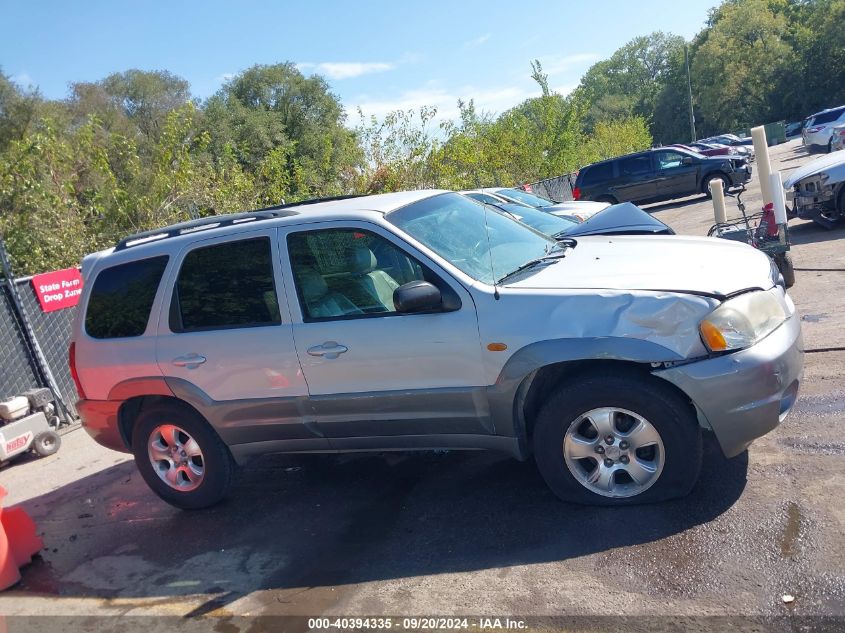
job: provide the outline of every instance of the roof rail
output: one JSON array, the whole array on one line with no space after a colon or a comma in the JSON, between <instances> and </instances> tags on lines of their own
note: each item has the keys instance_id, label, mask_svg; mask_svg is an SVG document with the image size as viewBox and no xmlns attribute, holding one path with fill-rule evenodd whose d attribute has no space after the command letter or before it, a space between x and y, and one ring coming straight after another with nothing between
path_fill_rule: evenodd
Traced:
<instances>
[{"instance_id":1,"label":"roof rail","mask_svg":"<svg viewBox=\"0 0 845 633\"><path fill-rule=\"evenodd\" d=\"M315 198L309 199L297 202L285 203L272 207L267 208L269 209L280 209L303 206L308 205L343 200L352 199L360 197L364 197L368 194L346 194L348 195L343 195Z\"/></svg>"},{"instance_id":2,"label":"roof rail","mask_svg":"<svg viewBox=\"0 0 845 633\"><path fill-rule=\"evenodd\" d=\"M119 251L160 240L205 230L227 226L282 217L287 217L298 214L291 208L325 202L361 197L355 194L310 199L302 201L282 204L247 212L209 216L168 226L141 232L131 235L121 240L115 247L115 251Z\"/></svg>"},{"instance_id":3,"label":"roof rail","mask_svg":"<svg viewBox=\"0 0 845 633\"><path fill-rule=\"evenodd\" d=\"M210 216L133 234L121 240L115 247L115 251L120 251L132 247L164 239L210 229L281 217L296 215L296 211L274 208L270 208L257 211Z\"/></svg>"}]
</instances>

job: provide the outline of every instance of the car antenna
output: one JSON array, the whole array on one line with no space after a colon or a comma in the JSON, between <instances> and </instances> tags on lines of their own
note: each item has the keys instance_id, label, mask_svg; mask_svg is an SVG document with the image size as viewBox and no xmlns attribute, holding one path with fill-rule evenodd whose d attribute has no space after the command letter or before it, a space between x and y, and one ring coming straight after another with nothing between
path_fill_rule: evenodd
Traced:
<instances>
[{"instance_id":1,"label":"car antenna","mask_svg":"<svg viewBox=\"0 0 845 633\"><path fill-rule=\"evenodd\" d=\"M492 278L494 291L493 295L495 300L499 301L500 297L496 281L496 277L492 257L492 251L490 243L489 227L487 218L488 218L488 203L483 203L483 208L485 227L485 231L488 248L488 252L490 260Z\"/></svg>"}]
</instances>

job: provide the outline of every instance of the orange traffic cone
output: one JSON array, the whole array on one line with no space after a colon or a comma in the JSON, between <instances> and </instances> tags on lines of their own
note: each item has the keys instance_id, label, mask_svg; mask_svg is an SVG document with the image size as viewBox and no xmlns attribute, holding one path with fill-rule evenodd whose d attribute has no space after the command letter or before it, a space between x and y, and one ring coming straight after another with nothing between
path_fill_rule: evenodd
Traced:
<instances>
[{"instance_id":1,"label":"orange traffic cone","mask_svg":"<svg viewBox=\"0 0 845 633\"><path fill-rule=\"evenodd\" d=\"M2 509L2 500L7 494L6 490L0 485L0 590L10 587L20 581L19 567L30 562L32 557L43 548L43 542L36 534L36 525L29 515L21 508Z\"/></svg>"}]
</instances>

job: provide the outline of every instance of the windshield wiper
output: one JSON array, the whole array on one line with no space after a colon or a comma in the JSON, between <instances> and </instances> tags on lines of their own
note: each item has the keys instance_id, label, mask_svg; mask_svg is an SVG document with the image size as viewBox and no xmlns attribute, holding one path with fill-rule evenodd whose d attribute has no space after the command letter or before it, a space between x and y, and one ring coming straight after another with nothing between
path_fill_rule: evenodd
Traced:
<instances>
[{"instance_id":1,"label":"windshield wiper","mask_svg":"<svg viewBox=\"0 0 845 633\"><path fill-rule=\"evenodd\" d=\"M569 229L565 229L551 236L560 244L564 244L562 245L573 248L577 246L577 242L574 238L566 237L566 234Z\"/></svg>"},{"instance_id":2,"label":"windshield wiper","mask_svg":"<svg viewBox=\"0 0 845 633\"><path fill-rule=\"evenodd\" d=\"M545 262L553 263L555 261L565 257L566 245L558 250L552 249L542 256L528 261L524 263L514 270L508 273L495 282L497 285L501 284L509 278L523 271Z\"/></svg>"}]
</instances>

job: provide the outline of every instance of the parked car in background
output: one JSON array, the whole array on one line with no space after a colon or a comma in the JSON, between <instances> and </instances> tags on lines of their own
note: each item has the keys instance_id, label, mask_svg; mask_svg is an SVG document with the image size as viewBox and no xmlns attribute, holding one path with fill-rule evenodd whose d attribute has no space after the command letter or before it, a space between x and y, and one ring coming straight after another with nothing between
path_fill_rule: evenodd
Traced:
<instances>
[{"instance_id":1,"label":"parked car in background","mask_svg":"<svg viewBox=\"0 0 845 633\"><path fill-rule=\"evenodd\" d=\"M837 151L845 149L845 123L834 127L832 131L831 142L831 151Z\"/></svg>"},{"instance_id":2,"label":"parked car in background","mask_svg":"<svg viewBox=\"0 0 845 633\"><path fill-rule=\"evenodd\" d=\"M665 147L672 147L684 149L688 151L697 153L706 156L724 156L736 154L735 149L725 145L697 143L685 144L674 144Z\"/></svg>"},{"instance_id":3,"label":"parked car in background","mask_svg":"<svg viewBox=\"0 0 845 633\"><path fill-rule=\"evenodd\" d=\"M832 229L845 220L845 152L835 152L819 158L793 171L783 183L787 200L792 202L791 216L812 220L825 228Z\"/></svg>"},{"instance_id":4,"label":"parked car in background","mask_svg":"<svg viewBox=\"0 0 845 633\"><path fill-rule=\"evenodd\" d=\"M729 146L720 144L693 143L687 146L689 149L705 156L725 156L735 154L735 150Z\"/></svg>"},{"instance_id":5,"label":"parked car in background","mask_svg":"<svg viewBox=\"0 0 845 633\"><path fill-rule=\"evenodd\" d=\"M83 258L82 273L85 282L73 327L69 356L83 427L102 446L131 454L146 484L167 503L191 510L219 502L232 487L237 464L266 453L488 449L524 460L533 456L546 483L559 498L574 502L617 506L660 501L690 493L700 473L704 431L712 432L726 457L739 456L753 440L779 426L797 400L803 365L801 322L768 256L743 243L686 236L598 236L556 241L452 191L415 191L275 207L248 213L214 216L129 236L112 248Z\"/></svg>"},{"instance_id":6,"label":"parked car in background","mask_svg":"<svg viewBox=\"0 0 845 633\"><path fill-rule=\"evenodd\" d=\"M519 221L544 234L557 239L590 235L675 235L674 231L667 225L631 203L623 203L606 207L584 221L553 214L529 206L512 203L488 203L487 205Z\"/></svg>"},{"instance_id":7,"label":"parked car in background","mask_svg":"<svg viewBox=\"0 0 845 633\"><path fill-rule=\"evenodd\" d=\"M755 157L753 146L749 145L737 145L733 146L717 143L705 143L697 142L687 145L692 150L706 156L721 156L738 155L746 157L750 162L754 161Z\"/></svg>"},{"instance_id":8,"label":"parked car in background","mask_svg":"<svg viewBox=\"0 0 845 633\"><path fill-rule=\"evenodd\" d=\"M829 152L832 151L832 134L833 128L840 124L845 123L845 106L840 106L835 108L831 108L812 115L802 133L803 143L808 149L821 148L825 149Z\"/></svg>"},{"instance_id":9,"label":"parked car in background","mask_svg":"<svg viewBox=\"0 0 845 633\"><path fill-rule=\"evenodd\" d=\"M660 148L623 156L586 166L578 171L573 192L578 200L592 200L614 204L627 201L638 203L655 202L703 193L709 196L712 183L717 180L722 181L725 191L749 181L752 171L746 158L737 156L707 157L692 151L676 148Z\"/></svg>"},{"instance_id":10,"label":"parked car in background","mask_svg":"<svg viewBox=\"0 0 845 633\"><path fill-rule=\"evenodd\" d=\"M753 140L751 136L742 137L732 134L722 134L697 141L697 142L708 143L715 143L727 145L732 147L747 146L753 146Z\"/></svg>"},{"instance_id":11,"label":"parked car in background","mask_svg":"<svg viewBox=\"0 0 845 633\"><path fill-rule=\"evenodd\" d=\"M526 191L515 188L497 188L460 191L462 194L484 203L508 203L522 205L541 210L552 214L582 222L610 205L606 203L601 203L586 201L572 201L556 203Z\"/></svg>"},{"instance_id":12,"label":"parked car in background","mask_svg":"<svg viewBox=\"0 0 845 633\"><path fill-rule=\"evenodd\" d=\"M785 129L785 136L788 138L794 137L800 135L802 131L804 125L804 121L798 121L796 122L791 122L786 124Z\"/></svg>"}]
</instances>

